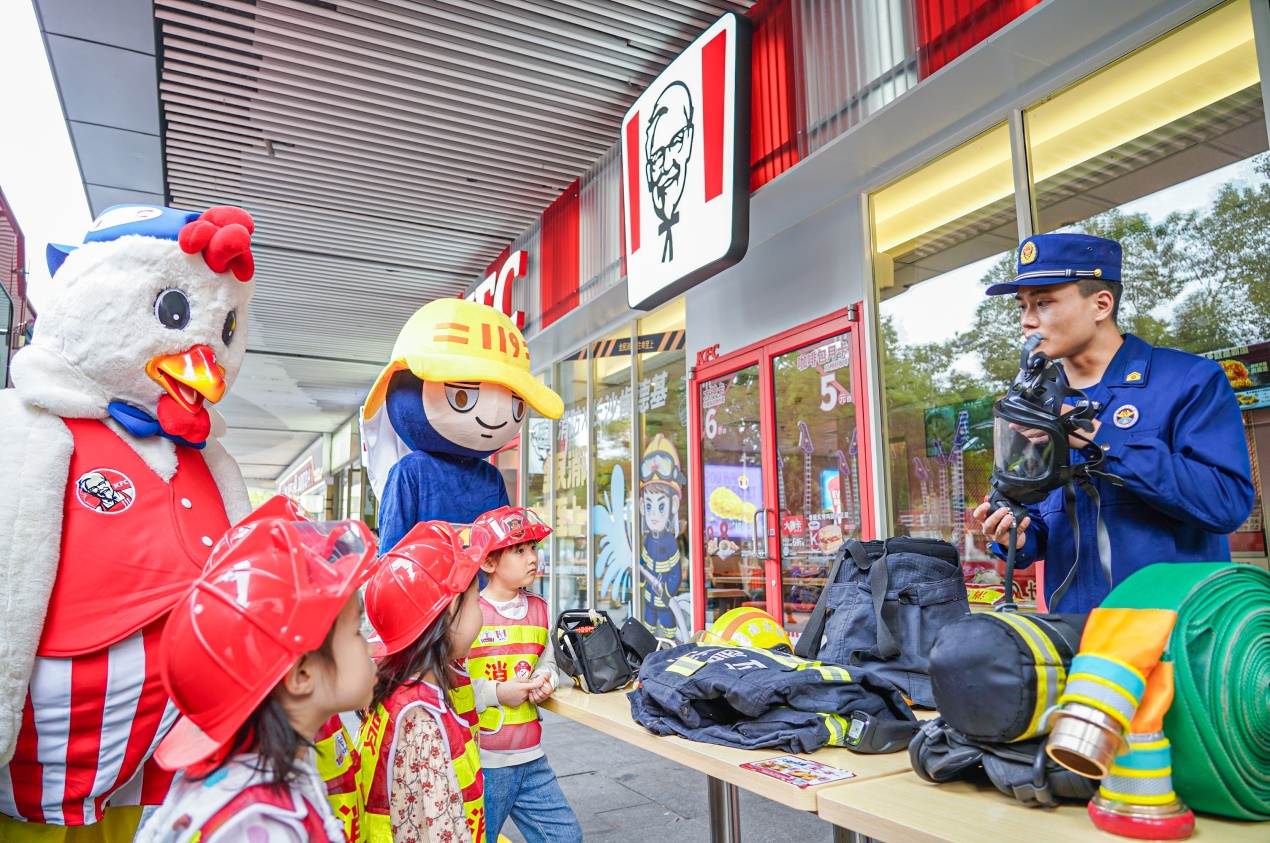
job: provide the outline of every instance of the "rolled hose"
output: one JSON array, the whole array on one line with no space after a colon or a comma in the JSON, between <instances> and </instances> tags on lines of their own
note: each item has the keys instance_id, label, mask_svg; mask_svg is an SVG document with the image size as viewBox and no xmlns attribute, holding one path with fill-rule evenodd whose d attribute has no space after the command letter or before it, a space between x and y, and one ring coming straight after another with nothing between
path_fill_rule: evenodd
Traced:
<instances>
[{"instance_id":1,"label":"rolled hose","mask_svg":"<svg viewBox=\"0 0 1270 843\"><path fill-rule=\"evenodd\" d=\"M1131 575L1113 590L1102 604L1103 608L1172 609L1179 614L1163 658L1174 664L1175 697L1164 719L1164 730L1172 744L1172 773L1175 792L1195 810L1238 819L1270 820L1270 572L1249 565L1229 563L1166 563L1149 566Z\"/></svg>"}]
</instances>

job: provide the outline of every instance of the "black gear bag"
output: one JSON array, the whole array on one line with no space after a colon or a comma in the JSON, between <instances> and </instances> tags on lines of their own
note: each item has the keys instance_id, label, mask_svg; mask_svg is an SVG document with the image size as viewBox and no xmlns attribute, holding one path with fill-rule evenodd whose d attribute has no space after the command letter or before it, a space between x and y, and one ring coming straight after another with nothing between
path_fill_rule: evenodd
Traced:
<instances>
[{"instance_id":1,"label":"black gear bag","mask_svg":"<svg viewBox=\"0 0 1270 843\"><path fill-rule=\"evenodd\" d=\"M928 671L930 651L937 635L945 626L969 614L968 599L958 552L948 541L899 537L864 543L852 539L844 543L833 564L827 581L795 650L798 656L846 666L866 666L873 675L892 682L916 707L935 708Z\"/></svg>"},{"instance_id":2,"label":"black gear bag","mask_svg":"<svg viewBox=\"0 0 1270 843\"><path fill-rule=\"evenodd\" d=\"M970 739L1003 744L1031 738L1045 731L1041 721L1045 712L1056 704L1072 660L1078 649L1087 615L1030 615L1014 612L971 614L941 628L930 652L929 673L936 707L949 726Z\"/></svg>"},{"instance_id":3,"label":"black gear bag","mask_svg":"<svg viewBox=\"0 0 1270 843\"><path fill-rule=\"evenodd\" d=\"M953 729L941 717L921 724L919 732L909 745L910 759L915 772L925 780L936 783L976 777L981 766L988 778L1002 793L1014 797L1027 807L1056 807L1061 800L1087 802L1097 791L1100 783L1067 770L1051 760L1043 750L1045 739L1040 737L1011 744L994 744L975 741Z\"/></svg>"},{"instance_id":4,"label":"black gear bag","mask_svg":"<svg viewBox=\"0 0 1270 843\"><path fill-rule=\"evenodd\" d=\"M617 627L606 612L593 610L566 610L558 617L552 636L552 641L558 667L576 680L582 689L589 693L602 693L622 688L634 677Z\"/></svg>"}]
</instances>

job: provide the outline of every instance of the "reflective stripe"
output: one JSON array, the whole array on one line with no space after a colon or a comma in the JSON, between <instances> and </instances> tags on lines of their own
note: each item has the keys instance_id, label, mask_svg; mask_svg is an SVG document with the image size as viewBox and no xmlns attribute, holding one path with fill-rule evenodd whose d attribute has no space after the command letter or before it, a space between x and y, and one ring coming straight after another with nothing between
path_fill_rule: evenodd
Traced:
<instances>
[{"instance_id":1,"label":"reflective stripe","mask_svg":"<svg viewBox=\"0 0 1270 843\"><path fill-rule=\"evenodd\" d=\"M1136 702L1126 698L1123 690L1085 676L1077 677L1073 676L1069 680L1063 694L1060 698L1060 706L1076 703L1089 706L1110 716L1127 732L1137 707Z\"/></svg>"},{"instance_id":2,"label":"reflective stripe","mask_svg":"<svg viewBox=\"0 0 1270 843\"><path fill-rule=\"evenodd\" d=\"M1177 800L1172 783L1171 748L1169 741L1162 733L1129 735L1129 750L1115 759L1109 775L1100 785L1100 795L1109 800L1142 805L1165 805Z\"/></svg>"},{"instance_id":3,"label":"reflective stripe","mask_svg":"<svg viewBox=\"0 0 1270 843\"><path fill-rule=\"evenodd\" d=\"M674 673L685 676L690 676L706 664L702 661L686 655L675 660L670 666L666 668L667 672Z\"/></svg>"},{"instance_id":4,"label":"reflective stripe","mask_svg":"<svg viewBox=\"0 0 1270 843\"><path fill-rule=\"evenodd\" d=\"M832 714L824 714L824 720L825 724L829 731L829 739L828 744L834 746L846 746L846 738L849 732L850 726L850 721L840 715Z\"/></svg>"},{"instance_id":5,"label":"reflective stripe","mask_svg":"<svg viewBox=\"0 0 1270 843\"><path fill-rule=\"evenodd\" d=\"M1073 658L1070 673L1073 677L1077 674L1090 674L1124 690L1126 694L1134 700L1135 708L1145 691L1146 681L1142 673L1131 665L1119 659L1099 654L1082 653Z\"/></svg>"},{"instance_id":6,"label":"reflective stripe","mask_svg":"<svg viewBox=\"0 0 1270 843\"><path fill-rule=\"evenodd\" d=\"M1032 716L1024 732L1014 740L1023 740L1034 736L1042 732L1045 713L1056 704L1066 681L1066 672L1060 655L1051 639L1029 619L1008 613L994 613L987 615L1012 627L1022 638L1033 654L1037 680L1037 699Z\"/></svg>"}]
</instances>

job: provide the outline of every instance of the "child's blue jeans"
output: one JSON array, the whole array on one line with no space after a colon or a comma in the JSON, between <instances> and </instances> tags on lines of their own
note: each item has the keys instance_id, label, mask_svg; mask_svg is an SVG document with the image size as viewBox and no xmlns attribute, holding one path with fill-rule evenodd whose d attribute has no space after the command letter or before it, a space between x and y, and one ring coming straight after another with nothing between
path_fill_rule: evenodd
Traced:
<instances>
[{"instance_id":1,"label":"child's blue jeans","mask_svg":"<svg viewBox=\"0 0 1270 843\"><path fill-rule=\"evenodd\" d=\"M491 767L483 769L487 839L493 843L509 816L528 843L582 843L582 832L576 816L564 795L546 758L542 757L526 763L507 767Z\"/></svg>"}]
</instances>

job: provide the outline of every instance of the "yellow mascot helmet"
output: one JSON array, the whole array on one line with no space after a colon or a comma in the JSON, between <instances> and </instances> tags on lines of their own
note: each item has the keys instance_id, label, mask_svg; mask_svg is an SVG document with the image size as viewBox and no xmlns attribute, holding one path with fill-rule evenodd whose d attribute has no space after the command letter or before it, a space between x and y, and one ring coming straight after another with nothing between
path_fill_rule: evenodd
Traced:
<instances>
[{"instance_id":1,"label":"yellow mascot helmet","mask_svg":"<svg viewBox=\"0 0 1270 843\"><path fill-rule=\"evenodd\" d=\"M520 395L539 415L558 420L564 411L562 399L531 374L528 346L522 334L505 314L489 306L455 298L437 299L416 311L402 329L394 345L391 361L378 376L361 411L360 420L368 473L377 495L382 495L382 487L391 466L409 451L392 430L385 407L388 385L393 374L407 368L419 379L432 382L485 382L499 384Z\"/></svg>"}]
</instances>

